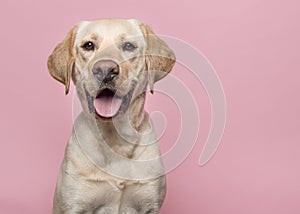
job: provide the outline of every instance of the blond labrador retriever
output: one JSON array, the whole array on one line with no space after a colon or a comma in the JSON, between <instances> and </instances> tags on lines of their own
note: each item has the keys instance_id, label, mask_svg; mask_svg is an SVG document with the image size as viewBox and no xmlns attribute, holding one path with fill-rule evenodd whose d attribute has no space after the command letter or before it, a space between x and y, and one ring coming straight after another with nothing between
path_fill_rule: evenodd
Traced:
<instances>
[{"instance_id":1,"label":"blond labrador retriever","mask_svg":"<svg viewBox=\"0 0 300 214\"><path fill-rule=\"evenodd\" d=\"M148 115L144 110L144 105L148 85L152 94L154 83L168 74L174 65L176 56L163 40L154 34L150 27L136 20L130 19L105 19L90 22L82 22L75 26L63 41L59 43L48 59L48 68L51 75L57 80L65 85L66 95L69 91L70 79L74 82L83 111L74 122L73 131L68 143L59 175L55 193L53 210L53 214L102 214L106 213L115 214L151 214L158 213L165 197L165 179L159 150L151 122Z\"/></svg>"}]
</instances>

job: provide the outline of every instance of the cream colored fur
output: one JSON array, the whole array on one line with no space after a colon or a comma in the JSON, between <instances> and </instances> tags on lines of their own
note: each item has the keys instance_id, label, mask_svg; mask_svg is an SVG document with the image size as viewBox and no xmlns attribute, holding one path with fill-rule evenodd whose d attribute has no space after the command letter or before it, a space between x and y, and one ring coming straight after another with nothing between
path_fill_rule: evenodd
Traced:
<instances>
[{"instance_id":1,"label":"cream colored fur","mask_svg":"<svg viewBox=\"0 0 300 214\"><path fill-rule=\"evenodd\" d=\"M65 85L66 92L68 94L71 78L76 86L77 93L81 103L83 111L75 121L73 131L67 146L57 182L53 208L53 214L102 214L106 213L117 214L157 214L164 200L166 183L158 145L155 139L153 127L147 113L143 110L144 106L147 84L153 92L154 82L164 77L172 68L175 62L175 56L171 49L157 36L153 32L150 27L136 20L130 19L103 19L89 22L82 22L75 26L66 37L55 49L48 60L48 68L51 75ZM89 111L87 93L94 95L100 87L91 71L93 66L99 59L108 59L116 61L120 68L120 74L114 83L119 95L124 96L132 90L132 97L127 111L109 120L103 120L97 117ZM125 52L120 47L124 41L134 42L138 48L133 52ZM92 51L83 50L82 45L88 41L92 41L96 48Z\"/></svg>"}]
</instances>

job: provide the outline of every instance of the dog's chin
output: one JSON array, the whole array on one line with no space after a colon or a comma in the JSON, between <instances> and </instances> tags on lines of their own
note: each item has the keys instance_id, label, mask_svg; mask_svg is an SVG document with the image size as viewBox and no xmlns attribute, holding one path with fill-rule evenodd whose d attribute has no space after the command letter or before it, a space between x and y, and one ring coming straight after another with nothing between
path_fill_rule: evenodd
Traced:
<instances>
[{"instance_id":1,"label":"dog's chin","mask_svg":"<svg viewBox=\"0 0 300 214\"><path fill-rule=\"evenodd\" d=\"M132 90L127 93L126 95L122 96L118 96L114 90L109 88L104 88L99 90L97 94L95 96L91 96L87 90L86 89L86 94L88 103L88 107L90 112L96 119L100 119L104 121L110 121L114 118L121 116L128 110L131 100L132 94Z\"/></svg>"}]
</instances>

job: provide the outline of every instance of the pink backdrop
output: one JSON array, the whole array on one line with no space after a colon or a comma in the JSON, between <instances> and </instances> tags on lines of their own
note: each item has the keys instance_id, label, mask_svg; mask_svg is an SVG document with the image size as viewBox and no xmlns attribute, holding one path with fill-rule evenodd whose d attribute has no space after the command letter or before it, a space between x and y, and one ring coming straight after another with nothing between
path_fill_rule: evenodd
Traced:
<instances>
[{"instance_id":1,"label":"pink backdrop","mask_svg":"<svg viewBox=\"0 0 300 214\"><path fill-rule=\"evenodd\" d=\"M55 184L64 149L72 127L72 96L65 96L63 87L50 78L46 66L46 61L53 48L66 34L73 24L81 20L110 17L134 17L150 24L157 33L176 37L186 41L205 54L212 63L221 79L227 99L227 124L222 143L213 159L205 167L199 167L197 163L209 130L210 120L209 103L204 90L199 90L201 125L199 138L193 151L183 163L168 175L168 193L161 213L250 214L254 213L275 214L300 214L300 96L300 62L299 53L300 43L299 0L260 0L196 1L186 0L181 2L152 0L147 2L135 0L125 1L50 1L26 0L22 1L4 1L0 2L1 44L1 64L0 93L1 101L0 122L1 138L0 161L0 213L11 214L31 214L50 213ZM148 106L156 105L154 96L148 100ZM165 105L160 105L161 110L167 110ZM172 123L167 127L172 130Z\"/></svg>"}]
</instances>

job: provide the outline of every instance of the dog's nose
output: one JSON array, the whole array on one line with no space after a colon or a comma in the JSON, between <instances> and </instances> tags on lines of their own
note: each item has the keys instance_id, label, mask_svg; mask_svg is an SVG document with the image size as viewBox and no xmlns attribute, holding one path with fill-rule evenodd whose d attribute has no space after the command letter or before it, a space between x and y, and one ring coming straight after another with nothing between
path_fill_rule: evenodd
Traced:
<instances>
[{"instance_id":1,"label":"dog's nose","mask_svg":"<svg viewBox=\"0 0 300 214\"><path fill-rule=\"evenodd\" d=\"M111 81L117 76L119 75L119 65L115 62L111 60L99 60L99 61L95 63L92 69L93 74L96 76L99 81L104 81L102 82L107 83Z\"/></svg>"}]
</instances>

